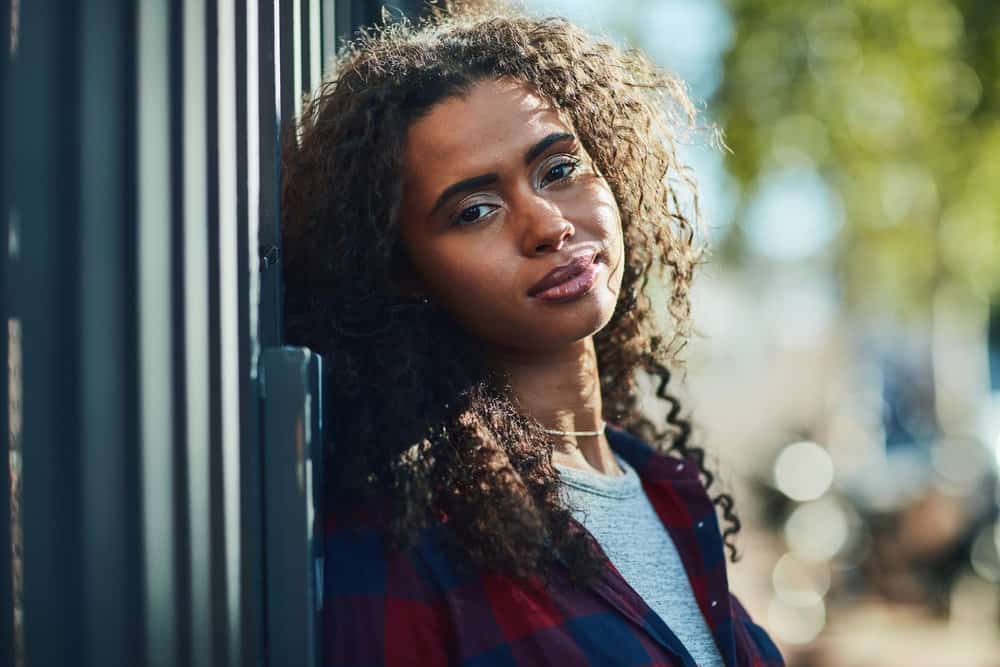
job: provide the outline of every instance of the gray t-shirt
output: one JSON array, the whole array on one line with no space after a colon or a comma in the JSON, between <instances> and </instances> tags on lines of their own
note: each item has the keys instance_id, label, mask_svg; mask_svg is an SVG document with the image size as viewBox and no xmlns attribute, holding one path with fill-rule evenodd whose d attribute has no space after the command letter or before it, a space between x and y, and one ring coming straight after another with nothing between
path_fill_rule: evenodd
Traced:
<instances>
[{"instance_id":1,"label":"gray t-shirt","mask_svg":"<svg viewBox=\"0 0 1000 667\"><path fill-rule=\"evenodd\" d=\"M626 475L614 477L555 464L561 476L563 492L575 518L592 533L609 558L625 579L655 613L665 622L687 649L699 667L723 667L723 661L705 620L699 609L677 549L643 490L639 476L633 468L616 454L616 459Z\"/></svg>"}]
</instances>

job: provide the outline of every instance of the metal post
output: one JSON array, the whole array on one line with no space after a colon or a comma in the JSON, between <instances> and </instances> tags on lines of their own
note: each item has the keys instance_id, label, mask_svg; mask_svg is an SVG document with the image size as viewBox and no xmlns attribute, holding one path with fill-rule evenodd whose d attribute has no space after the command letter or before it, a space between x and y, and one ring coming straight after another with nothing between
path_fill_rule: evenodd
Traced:
<instances>
[{"instance_id":1,"label":"metal post","mask_svg":"<svg viewBox=\"0 0 1000 667\"><path fill-rule=\"evenodd\" d=\"M8 277L15 259L11 254L10 235L15 213L8 186L10 182L6 160L0 175L0 366L4 370L0 382L0 436L4 445L0 448L0 667L13 667L15 646L14 623L15 606L13 580L12 533L14 524L12 474L10 463L14 434L10 417L12 411L10 387L17 380L12 377L13 370L8 337L13 313ZM4 55L0 69L0 137L4 146L10 146L12 139L10 118L11 80L18 49L17 40L19 36L11 24L16 20L9 0L0 0L0 12L5 19L0 22L4 38L2 51Z\"/></svg>"},{"instance_id":2,"label":"metal post","mask_svg":"<svg viewBox=\"0 0 1000 667\"><path fill-rule=\"evenodd\" d=\"M264 434L267 444L264 453L266 509L265 518L267 549L267 630L271 664L307 667L316 664L318 655L317 618L321 603L318 573L321 569L319 558L320 543L314 543L313 527L318 506L314 492L314 475L319 468L318 456L322 448L320 384L321 366L319 357L306 348L266 348L261 359L261 390L264 403Z\"/></svg>"},{"instance_id":3,"label":"metal post","mask_svg":"<svg viewBox=\"0 0 1000 667\"><path fill-rule=\"evenodd\" d=\"M18 93L10 98L12 114L5 119L13 135L4 150L18 157L18 165L7 161L9 189L18 220L20 260L11 279L18 296L22 336L23 399L22 482L24 626L27 664L68 664L83 641L79 623L81 592L80 561L68 555L80 553L79 450L76 446L81 418L77 399L80 377L79 356L74 335L80 318L74 290L79 264L79 233L77 173L79 162L79 85L74 69L64 65L75 61L80 41L76 30L79 14L75 4L57 10L46 3L21 3L19 48L11 82ZM58 608L50 602L57 599L63 602Z\"/></svg>"},{"instance_id":4,"label":"metal post","mask_svg":"<svg viewBox=\"0 0 1000 667\"><path fill-rule=\"evenodd\" d=\"M138 325L138 261L136 257L137 233L134 223L136 206L136 14L132 3L118 0L82 4L80 20L80 162L79 179L81 232L79 281L75 296L80 302L79 330L68 332L78 338L81 359L80 504L82 515L82 616L79 621L84 637L78 664L120 666L143 664L145 631L142 589L141 479L139 450Z\"/></svg>"}]
</instances>

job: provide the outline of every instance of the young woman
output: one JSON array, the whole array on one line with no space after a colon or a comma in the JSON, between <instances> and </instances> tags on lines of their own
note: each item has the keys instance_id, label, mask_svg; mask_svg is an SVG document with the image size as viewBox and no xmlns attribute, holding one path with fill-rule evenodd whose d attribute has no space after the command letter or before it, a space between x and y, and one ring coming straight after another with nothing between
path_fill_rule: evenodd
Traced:
<instances>
[{"instance_id":1,"label":"young woman","mask_svg":"<svg viewBox=\"0 0 1000 667\"><path fill-rule=\"evenodd\" d=\"M414 26L398 23L362 37L344 50L331 75L306 105L295 143L286 150L283 191L287 339L322 353L328 372L323 654L326 665L781 665L780 653L728 591L723 545L740 529L729 495L706 493L712 481L675 399L666 393L670 364L688 329L688 291L696 264L695 221L680 207L678 189L693 186L675 158L674 132L695 120L682 85L640 55L596 41L564 20L468 12ZM653 374L670 414L661 430L639 412L638 373ZM658 331L649 280L662 270L669 285L670 334ZM727 523L721 535L715 508Z\"/></svg>"}]
</instances>

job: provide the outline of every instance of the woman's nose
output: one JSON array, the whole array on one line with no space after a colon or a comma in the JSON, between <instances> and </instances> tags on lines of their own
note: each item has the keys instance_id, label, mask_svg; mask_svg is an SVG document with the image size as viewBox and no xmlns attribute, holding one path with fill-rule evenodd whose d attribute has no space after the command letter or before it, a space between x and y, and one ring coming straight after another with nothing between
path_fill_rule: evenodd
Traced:
<instances>
[{"instance_id":1,"label":"woman's nose","mask_svg":"<svg viewBox=\"0 0 1000 667\"><path fill-rule=\"evenodd\" d=\"M576 232L574 225L563 217L559 208L537 196L527 205L524 215L523 250L528 256L558 251Z\"/></svg>"}]
</instances>

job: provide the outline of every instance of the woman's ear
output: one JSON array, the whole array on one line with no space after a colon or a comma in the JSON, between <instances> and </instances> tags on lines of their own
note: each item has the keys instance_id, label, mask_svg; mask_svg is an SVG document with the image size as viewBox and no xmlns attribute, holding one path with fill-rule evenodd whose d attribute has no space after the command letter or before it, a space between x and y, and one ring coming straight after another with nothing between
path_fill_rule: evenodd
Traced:
<instances>
[{"instance_id":1,"label":"woman's ear","mask_svg":"<svg viewBox=\"0 0 1000 667\"><path fill-rule=\"evenodd\" d=\"M420 298L428 295L424 282L417 274L407 255L403 251L399 251L395 254L391 278L391 284L398 295L405 298Z\"/></svg>"},{"instance_id":2,"label":"woman's ear","mask_svg":"<svg viewBox=\"0 0 1000 667\"><path fill-rule=\"evenodd\" d=\"M421 281L415 277L408 276L401 278L397 278L393 281L395 289L400 296L408 298L418 298L426 296L426 290Z\"/></svg>"}]
</instances>

